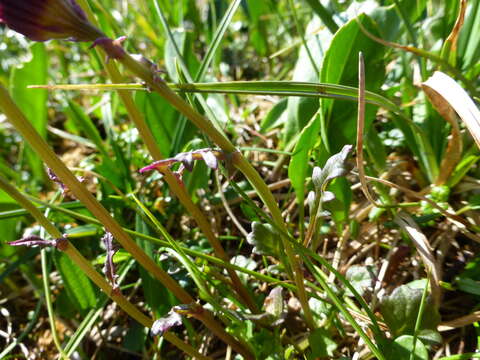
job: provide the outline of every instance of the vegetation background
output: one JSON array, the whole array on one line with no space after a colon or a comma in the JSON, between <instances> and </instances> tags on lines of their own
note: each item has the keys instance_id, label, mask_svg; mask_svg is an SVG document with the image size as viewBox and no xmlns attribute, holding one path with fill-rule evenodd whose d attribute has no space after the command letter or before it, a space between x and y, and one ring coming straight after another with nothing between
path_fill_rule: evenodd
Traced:
<instances>
[{"instance_id":1,"label":"vegetation background","mask_svg":"<svg viewBox=\"0 0 480 360\"><path fill-rule=\"evenodd\" d=\"M232 0L80 0L80 4L108 37L128 36L123 47L203 115L233 143L260 175L229 153L201 126L197 127L165 97L117 62L85 43L63 41L33 42L4 26L0 26L0 83L22 112L71 172L52 167L52 158L31 132L26 137L0 100L0 359L168 359L191 358L218 359L466 359L479 357L480 260L478 256L480 220L479 142L480 2L452 0ZM18 239L46 242L66 235L69 246L20 247L7 244ZM68 173L80 177L83 185L68 186ZM146 171L138 171L161 158L172 159ZM93 194L98 203L88 202L86 192ZM127 236L119 239L112 228Z\"/></svg>"}]
</instances>

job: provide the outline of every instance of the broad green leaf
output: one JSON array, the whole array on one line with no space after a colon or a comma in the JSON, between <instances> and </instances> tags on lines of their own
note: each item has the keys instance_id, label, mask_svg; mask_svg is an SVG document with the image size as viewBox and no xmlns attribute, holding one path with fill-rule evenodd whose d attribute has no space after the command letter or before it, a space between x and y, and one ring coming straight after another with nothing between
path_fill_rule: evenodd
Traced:
<instances>
[{"instance_id":1,"label":"broad green leaf","mask_svg":"<svg viewBox=\"0 0 480 360\"><path fill-rule=\"evenodd\" d=\"M172 294L156 279L147 271L143 267L139 267L140 277L142 281L142 287L146 303L150 309L155 315L157 317L166 314L176 302L176 301ZM137 237L136 241L137 243L149 257L154 258L155 254L155 247L153 243L141 238ZM137 212L135 219L136 231L140 233L149 235L150 233L148 227Z\"/></svg>"},{"instance_id":2,"label":"broad green leaf","mask_svg":"<svg viewBox=\"0 0 480 360\"><path fill-rule=\"evenodd\" d=\"M250 28L249 30L251 42L259 55L263 56L268 55L269 46L268 43L267 28L267 24L263 17L267 14L271 12L270 10L269 1L246 0L248 1L243 2L243 6L246 11L247 15L249 19L249 24Z\"/></svg>"},{"instance_id":3,"label":"broad green leaf","mask_svg":"<svg viewBox=\"0 0 480 360\"><path fill-rule=\"evenodd\" d=\"M103 158L110 160L110 156L105 146L97 127L93 122L90 117L86 114L83 108L74 101L68 100L68 107L64 107L64 111L75 126L78 129L91 141L92 141L100 152Z\"/></svg>"},{"instance_id":4,"label":"broad green leaf","mask_svg":"<svg viewBox=\"0 0 480 360\"><path fill-rule=\"evenodd\" d=\"M375 128L376 127L371 127L366 135L365 142L365 147L372 163L376 171L380 173L384 171L386 167L387 161L387 153L386 149Z\"/></svg>"},{"instance_id":5,"label":"broad green leaf","mask_svg":"<svg viewBox=\"0 0 480 360\"><path fill-rule=\"evenodd\" d=\"M401 31L401 20L398 15L398 12L394 4L389 6L379 6L374 8L373 11L366 12L378 25L380 34L382 39L389 41L395 42L399 36L403 34L403 31Z\"/></svg>"},{"instance_id":6,"label":"broad green leaf","mask_svg":"<svg viewBox=\"0 0 480 360\"><path fill-rule=\"evenodd\" d=\"M47 132L47 104L48 94L46 90L34 90L26 88L30 85L35 84L46 84L48 76L48 57L43 43L35 43L30 47L32 58L28 61L11 71L10 86L12 97L30 122L41 136L45 139ZM40 181L43 177L44 171L43 164L39 157L28 147L26 155L35 178Z\"/></svg>"},{"instance_id":7,"label":"broad green leaf","mask_svg":"<svg viewBox=\"0 0 480 360\"><path fill-rule=\"evenodd\" d=\"M413 336L409 335L402 335L394 340L391 345L391 351L388 358L398 360L429 360L427 349L420 339L416 339L415 350L413 344L414 344L414 340ZM414 356L411 358L412 351Z\"/></svg>"},{"instance_id":8,"label":"broad green leaf","mask_svg":"<svg viewBox=\"0 0 480 360\"><path fill-rule=\"evenodd\" d=\"M147 333L145 327L137 322L132 322L129 327L127 332L124 338L122 346L130 351L135 352L140 352L144 349L147 338Z\"/></svg>"},{"instance_id":9,"label":"broad green leaf","mask_svg":"<svg viewBox=\"0 0 480 360\"><path fill-rule=\"evenodd\" d=\"M320 78L320 82L353 86L358 84L358 53L362 51L365 59L366 79L366 89L373 91L379 91L384 81L385 73L384 55L385 51L384 47L380 46L363 33L356 21L360 21L365 29L373 34L378 35L377 25L367 15L362 14L344 25L335 35L332 40L323 60ZM322 137L328 150L332 153L337 152L344 144L355 143L357 108L356 104L340 102L328 99L321 99L322 121ZM365 131L367 132L376 114L377 108L367 105L365 116Z\"/></svg>"},{"instance_id":10,"label":"broad green leaf","mask_svg":"<svg viewBox=\"0 0 480 360\"><path fill-rule=\"evenodd\" d=\"M96 305L98 290L95 289L90 280L80 268L65 254L59 251L54 251L54 260L56 267L60 274L64 284L65 289L70 300L80 312L92 308Z\"/></svg>"},{"instance_id":11,"label":"broad green leaf","mask_svg":"<svg viewBox=\"0 0 480 360\"><path fill-rule=\"evenodd\" d=\"M458 289L467 293L475 295L480 296L480 281L476 281L470 278L464 277L460 277L456 279L456 282Z\"/></svg>"},{"instance_id":12,"label":"broad green leaf","mask_svg":"<svg viewBox=\"0 0 480 360\"><path fill-rule=\"evenodd\" d=\"M248 234L247 238L247 242L254 247L252 251L257 254L273 256L278 257L280 253L280 249L281 243L278 232L274 228L271 224L264 224L257 222L252 222L252 231Z\"/></svg>"},{"instance_id":13,"label":"broad green leaf","mask_svg":"<svg viewBox=\"0 0 480 360\"><path fill-rule=\"evenodd\" d=\"M173 135L178 121L178 116L175 112L174 108L165 100L159 95L155 93L143 92L137 92L135 96L135 102L144 115L146 121L149 126L162 153L166 157L170 155L171 151Z\"/></svg>"},{"instance_id":14,"label":"broad green leaf","mask_svg":"<svg viewBox=\"0 0 480 360\"><path fill-rule=\"evenodd\" d=\"M394 336L407 335L413 335L423 293L423 289L413 288L408 285L403 285L398 287L389 295L384 297L381 303L380 310L386 323ZM435 330L440 320L440 316L437 309L434 304L431 296L428 296L420 326L420 330L427 329Z\"/></svg>"},{"instance_id":15,"label":"broad green leaf","mask_svg":"<svg viewBox=\"0 0 480 360\"><path fill-rule=\"evenodd\" d=\"M407 20L412 24L416 22L423 14L424 10L425 11L427 0L399 0L395 2L402 14L406 15Z\"/></svg>"},{"instance_id":16,"label":"broad green leaf","mask_svg":"<svg viewBox=\"0 0 480 360\"><path fill-rule=\"evenodd\" d=\"M286 111L288 103L288 99L286 98L281 100L276 104L272 108L267 115L261 122L260 129L263 134L271 130L284 124L286 120Z\"/></svg>"},{"instance_id":17,"label":"broad green leaf","mask_svg":"<svg viewBox=\"0 0 480 360\"><path fill-rule=\"evenodd\" d=\"M461 61L462 70L467 71L480 60L480 38L478 35L480 32L480 1L473 1L468 3L468 5L464 24L461 30L458 41L458 56L460 57Z\"/></svg>"},{"instance_id":18,"label":"broad green leaf","mask_svg":"<svg viewBox=\"0 0 480 360\"><path fill-rule=\"evenodd\" d=\"M311 350L311 353L308 353L307 358L311 360L321 358L331 358L334 356L334 352L338 346L335 340L332 339L328 331L324 328L317 328L310 334L309 339L308 337Z\"/></svg>"},{"instance_id":19,"label":"broad green leaf","mask_svg":"<svg viewBox=\"0 0 480 360\"><path fill-rule=\"evenodd\" d=\"M192 35L184 31L174 30L173 33L173 38L188 69L190 74L194 74L197 73L200 66L200 63L196 57L192 49L194 39ZM168 38L165 48L165 65L169 76L175 82L179 82L176 61L177 63L177 53L170 38Z\"/></svg>"},{"instance_id":20,"label":"broad green leaf","mask_svg":"<svg viewBox=\"0 0 480 360\"><path fill-rule=\"evenodd\" d=\"M332 34L336 32L338 30L338 26L333 17L333 14L319 1L321 0L306 0L306 1L319 18L323 20L322 21Z\"/></svg>"},{"instance_id":21,"label":"broad green leaf","mask_svg":"<svg viewBox=\"0 0 480 360\"><path fill-rule=\"evenodd\" d=\"M296 195L298 203L302 204L305 196L305 180L307 176L307 171L309 167L308 163L310 151L318 140L318 135L320 128L320 120L318 114L312 118L307 126L305 126L301 133L293 152L294 154L291 158L288 170L288 174Z\"/></svg>"},{"instance_id":22,"label":"broad green leaf","mask_svg":"<svg viewBox=\"0 0 480 360\"><path fill-rule=\"evenodd\" d=\"M287 118L283 136L283 141L287 144L303 129L318 109L319 104L318 99L302 97L292 97L288 99ZM318 82L319 76L314 67L305 47L301 46L298 59L296 63L292 80L306 82ZM324 28L319 34L310 37L306 44L315 61L316 68L319 68L325 51L332 36L328 30ZM315 16L312 21L308 24L306 32L308 34L318 29L321 25L320 20Z\"/></svg>"},{"instance_id":23,"label":"broad green leaf","mask_svg":"<svg viewBox=\"0 0 480 360\"><path fill-rule=\"evenodd\" d=\"M351 184L344 178L337 178L330 183L327 189L335 195L334 199L324 204L325 209L330 212L333 219L337 227L337 233L341 233L342 229L344 225L349 219L349 211L353 195L351 188Z\"/></svg>"},{"instance_id":24,"label":"broad green leaf","mask_svg":"<svg viewBox=\"0 0 480 360\"><path fill-rule=\"evenodd\" d=\"M371 289L374 284L377 272L378 271L370 266L352 265L354 266L349 267L345 275L347 279L359 294L363 296L366 290ZM347 288L346 295L349 296L354 296Z\"/></svg>"},{"instance_id":25,"label":"broad green leaf","mask_svg":"<svg viewBox=\"0 0 480 360\"><path fill-rule=\"evenodd\" d=\"M207 96L206 102L213 113L216 120L222 129L225 127L229 120L227 109L227 105L223 96L219 94L211 94Z\"/></svg>"},{"instance_id":26,"label":"broad green leaf","mask_svg":"<svg viewBox=\"0 0 480 360\"><path fill-rule=\"evenodd\" d=\"M424 344L429 345L438 345L442 344L442 337L438 331L430 329L424 329L419 332L418 337Z\"/></svg>"}]
</instances>

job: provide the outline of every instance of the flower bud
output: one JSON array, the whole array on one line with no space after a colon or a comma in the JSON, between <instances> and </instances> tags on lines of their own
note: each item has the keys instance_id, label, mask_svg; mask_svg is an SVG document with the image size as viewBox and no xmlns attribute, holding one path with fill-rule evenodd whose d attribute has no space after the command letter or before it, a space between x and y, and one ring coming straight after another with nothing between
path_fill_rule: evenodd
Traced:
<instances>
[{"instance_id":1,"label":"flower bud","mask_svg":"<svg viewBox=\"0 0 480 360\"><path fill-rule=\"evenodd\" d=\"M4 23L11 29L24 35L34 41L44 41L52 39L70 39L76 41L94 41L99 38L105 36L102 32L91 24L88 20L85 14L75 0L0 0L0 22Z\"/></svg>"}]
</instances>

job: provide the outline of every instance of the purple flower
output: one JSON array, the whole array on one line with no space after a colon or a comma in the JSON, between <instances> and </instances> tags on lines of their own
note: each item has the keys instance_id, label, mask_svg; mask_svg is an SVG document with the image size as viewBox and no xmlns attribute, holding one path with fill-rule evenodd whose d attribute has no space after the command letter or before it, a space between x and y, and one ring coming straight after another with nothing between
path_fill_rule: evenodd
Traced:
<instances>
[{"instance_id":1,"label":"purple flower","mask_svg":"<svg viewBox=\"0 0 480 360\"><path fill-rule=\"evenodd\" d=\"M52 39L71 39L77 41L92 41L105 36L102 32L91 24L88 20L85 14L75 0L0 0L0 22L4 23L10 28L18 32L35 41L44 41Z\"/></svg>"},{"instance_id":2,"label":"purple flower","mask_svg":"<svg viewBox=\"0 0 480 360\"><path fill-rule=\"evenodd\" d=\"M209 168L216 170L218 167L218 159L222 159L226 156L219 150L211 149L207 148L205 149L201 149L177 154L175 157L162 160L154 162L150 165L140 169L140 173L142 173L156 169L157 170L162 171L162 169L169 168L176 163L181 163L183 167L190 171L194 170L193 169L194 161L199 160L203 160Z\"/></svg>"},{"instance_id":3,"label":"purple flower","mask_svg":"<svg viewBox=\"0 0 480 360\"><path fill-rule=\"evenodd\" d=\"M30 235L14 241L8 242L9 245L14 246L22 246L33 247L37 246L44 247L52 246L62 251L66 250L68 246L68 242L67 235L65 235L61 238L48 240L42 238L36 235Z\"/></svg>"}]
</instances>

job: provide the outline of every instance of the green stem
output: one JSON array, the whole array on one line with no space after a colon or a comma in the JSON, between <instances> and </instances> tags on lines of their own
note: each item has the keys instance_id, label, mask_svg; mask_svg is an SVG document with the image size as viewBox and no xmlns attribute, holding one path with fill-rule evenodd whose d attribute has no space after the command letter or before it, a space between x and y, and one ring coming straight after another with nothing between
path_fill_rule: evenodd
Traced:
<instances>
[{"instance_id":1,"label":"green stem","mask_svg":"<svg viewBox=\"0 0 480 360\"><path fill-rule=\"evenodd\" d=\"M319 0L306 0L308 4L309 4L332 34L333 34L340 28L337 24L333 19L332 15L322 4Z\"/></svg>"},{"instance_id":2,"label":"green stem","mask_svg":"<svg viewBox=\"0 0 480 360\"><path fill-rule=\"evenodd\" d=\"M230 260L217 237L211 229L211 225L204 214L191 198L186 188L180 185L174 175L170 170L166 170L164 174L164 178L169 187L196 222L199 227L205 235L218 257L228 262ZM124 104L131 121L135 124L150 154L155 161L163 159L162 153L144 117L137 107L129 91L119 89L117 91L121 99ZM251 311L256 312L258 311L256 304L247 290L241 282L236 272L228 270L228 272L233 284L234 288L241 298ZM114 62L103 62L109 76L113 83L123 82L123 78ZM93 24L98 25L98 24L86 0L79 0L80 4Z\"/></svg>"},{"instance_id":3,"label":"green stem","mask_svg":"<svg viewBox=\"0 0 480 360\"><path fill-rule=\"evenodd\" d=\"M296 287L289 283L255 271L226 262L216 257L202 253L202 252L193 250L187 247L181 246L183 252L191 256L197 257L210 263L218 266L222 268L225 268L244 273L261 281L273 284L277 284L291 291L296 291ZM54 210L70 216L76 219L92 224L101 225L101 223L96 219L70 210L63 207L51 204L48 204L32 196L28 196L28 198L35 202L51 208ZM171 244L167 241L132 230L124 228L125 231L132 236L144 239L162 247L172 248Z\"/></svg>"},{"instance_id":4,"label":"green stem","mask_svg":"<svg viewBox=\"0 0 480 360\"><path fill-rule=\"evenodd\" d=\"M226 153L235 153L234 165L243 173L258 193L271 213L274 222L278 228L284 232L288 232L282 217L279 207L270 190L258 173L244 157L241 153L237 152L235 147L224 134L217 130L211 122L199 113L173 91L170 88L165 82L160 79L150 70L132 58L128 53L124 53L118 60L133 73L145 81L150 88L158 93L174 107L197 126L201 130ZM297 286L299 299L310 326L314 323L308 320L310 312L309 308L303 280L296 270L293 274L295 282ZM290 266L295 269L300 267L287 240L282 237L285 246L285 250L290 262Z\"/></svg>"},{"instance_id":5,"label":"green stem","mask_svg":"<svg viewBox=\"0 0 480 360\"><path fill-rule=\"evenodd\" d=\"M129 315L138 322L144 326L150 328L154 321L141 312L119 292L114 291L112 287L94 268L90 263L75 247L72 243L68 242L66 248L62 250L99 288L125 311ZM10 195L15 201L32 215L49 234L52 238L57 239L63 237L62 233L46 218L42 212L22 194L4 178L0 175L0 188ZM186 353L200 359L209 359L200 354L194 348L178 339L174 334L166 333L164 335L165 339L178 347ZM53 310L48 290L48 276L43 275L45 291L45 297L50 318L51 326L54 326ZM46 267L45 249L42 252L42 273L48 274ZM63 358L69 359L62 351L59 340L54 338L54 340Z\"/></svg>"},{"instance_id":6,"label":"green stem","mask_svg":"<svg viewBox=\"0 0 480 360\"><path fill-rule=\"evenodd\" d=\"M293 0L289 0L289 5L292 11L293 16L297 30L297 32L301 39L308 56L311 64L317 76L318 77L320 73L318 67L310 50L308 46L308 44L305 38L303 30L303 26L300 21L300 20L297 15L296 9Z\"/></svg>"},{"instance_id":7,"label":"green stem","mask_svg":"<svg viewBox=\"0 0 480 360\"><path fill-rule=\"evenodd\" d=\"M64 351L61 345L56 326L56 321L52 303L50 290L49 277L50 272L47 268L47 256L46 249L41 249L41 260L42 276L44 291L45 302L46 304L53 341L56 347L60 354L60 357L65 360L71 360Z\"/></svg>"}]
</instances>

